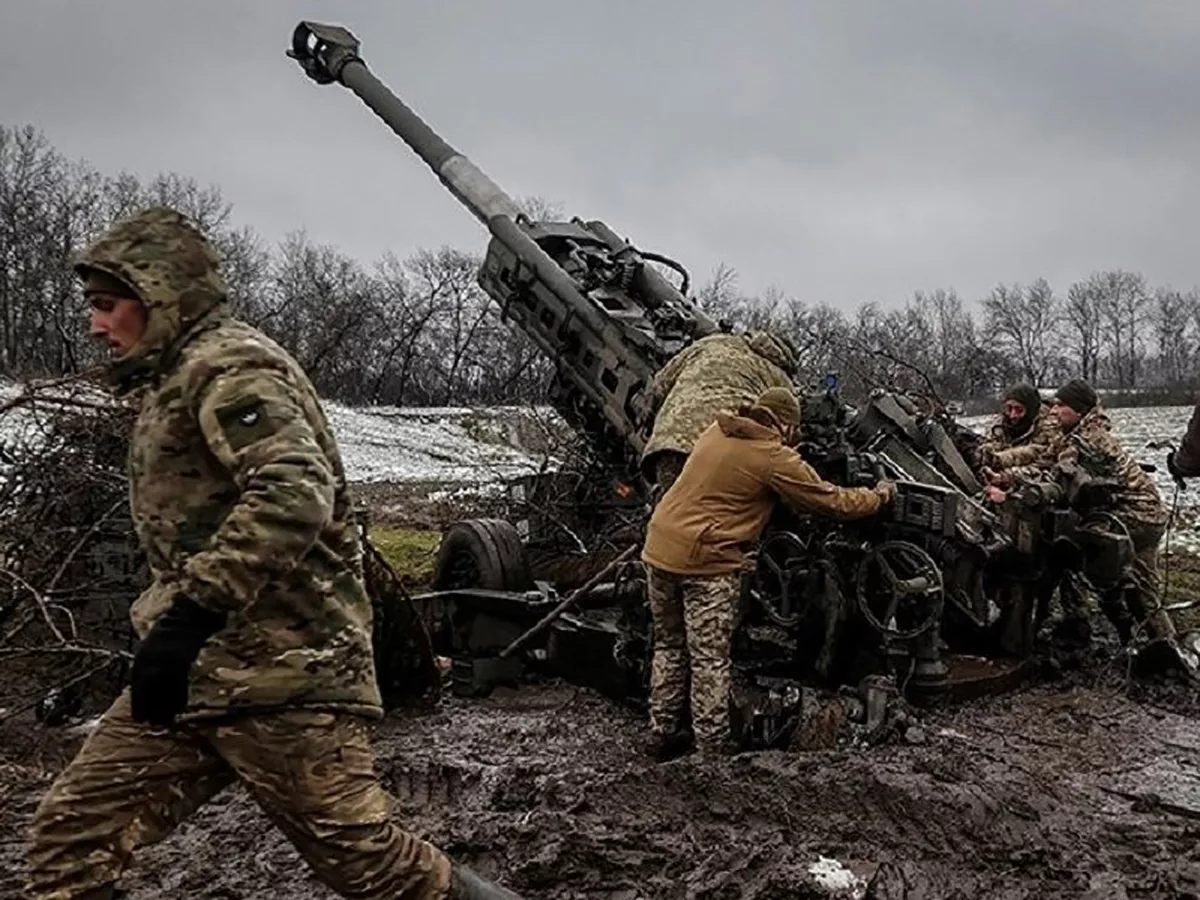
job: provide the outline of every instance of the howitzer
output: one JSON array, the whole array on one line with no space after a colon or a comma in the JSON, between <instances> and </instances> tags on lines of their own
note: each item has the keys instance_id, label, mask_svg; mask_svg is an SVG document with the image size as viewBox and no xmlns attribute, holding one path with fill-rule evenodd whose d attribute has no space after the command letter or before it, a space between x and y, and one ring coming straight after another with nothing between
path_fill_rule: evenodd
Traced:
<instances>
[{"instance_id":1,"label":"howitzer","mask_svg":"<svg viewBox=\"0 0 1200 900\"><path fill-rule=\"evenodd\" d=\"M991 578L1008 585L1001 560L1013 547L999 521L973 497L981 488L942 424L893 392L880 392L858 411L840 402L835 378L804 402L805 457L829 480L842 485L872 485L884 476L898 481L898 496L889 513L867 521L832 526L781 510L758 548L759 570L745 582L753 609L734 655L750 670L815 671L827 681L863 674L850 658L864 650L872 659L865 671L877 672L880 655L909 660L910 681L937 696L949 681L941 647L965 632L971 650L995 644L995 631L1014 632L998 642L1019 648L1028 645L1028 603L1001 602L1013 624L1007 627ZM291 55L317 83L340 83L352 91L428 164L445 186L485 225L492 236L477 280L511 325L532 340L556 367L554 406L626 475L634 474L654 421L650 387L656 371L690 342L720 329L687 297L687 270L667 257L639 251L598 221L534 222L522 214L513 200L376 79L361 60L358 41L344 28L303 22L295 30ZM422 597L435 639L455 660L456 685L472 691L499 677L516 678L518 660L500 654L555 607L554 592L571 584L533 569L527 552L537 528L515 529L505 521L488 519L456 523L442 539L433 593ZM620 696L644 695L648 680L647 650L651 638L640 575L623 570L612 583L592 593L586 608L563 614L521 658ZM535 518L568 491L532 480L519 486ZM749 633L756 621L785 632L783 642ZM664 264L683 275L677 287L650 264ZM750 732L779 732L759 721L746 726ZM589 567L581 566L574 584L585 582ZM630 502L645 514L645 503L635 496ZM570 513L583 506L573 493ZM592 573L607 561L598 553Z\"/></svg>"},{"instance_id":2,"label":"howitzer","mask_svg":"<svg viewBox=\"0 0 1200 900\"><path fill-rule=\"evenodd\" d=\"M680 264L662 255L638 250L600 221L534 222L521 212L516 202L464 155L450 145L371 73L359 54L359 41L343 27L303 22L295 30L289 54L317 84L340 83L353 92L427 164L447 188L489 230L491 237L477 281L499 307L503 317L532 340L557 368L552 403L569 423L585 432L612 460L634 466L649 436L653 416L649 388L655 370L692 340L719 329L687 296L688 274ZM649 264L652 260L676 270L683 279L678 288Z\"/></svg>"}]
</instances>

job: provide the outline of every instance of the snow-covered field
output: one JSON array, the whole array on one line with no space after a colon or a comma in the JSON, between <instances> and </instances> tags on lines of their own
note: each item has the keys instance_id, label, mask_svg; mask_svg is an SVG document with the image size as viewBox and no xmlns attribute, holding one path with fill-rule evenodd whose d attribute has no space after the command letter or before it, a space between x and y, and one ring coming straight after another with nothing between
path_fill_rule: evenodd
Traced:
<instances>
[{"instance_id":1,"label":"snow-covered field","mask_svg":"<svg viewBox=\"0 0 1200 900\"><path fill-rule=\"evenodd\" d=\"M361 483L432 483L481 487L555 467L554 448L560 444L565 427L551 409L542 408L503 407L482 409L369 407L354 408L327 401L326 408L341 447L349 481ZM0 442L35 451L39 443L41 417L28 407L18 407L0 415ZM0 383L0 404L18 395L18 386ZM109 402L105 394L88 394L89 402Z\"/></svg>"},{"instance_id":2,"label":"snow-covered field","mask_svg":"<svg viewBox=\"0 0 1200 900\"><path fill-rule=\"evenodd\" d=\"M343 451L349 480L360 483L431 483L448 487L483 488L523 475L555 468L554 451L565 428L550 409L513 407L479 409L370 407L353 408L329 402L326 406ZM1150 441L1179 441L1186 427L1192 407L1154 407L1111 410L1115 430L1138 460L1158 467L1154 476L1168 503L1174 498L1175 488L1165 469L1166 451L1147 448ZM14 410L0 416L0 442L19 441L27 446L36 437L37 423L26 410ZM1200 508L1200 481L1179 495L1180 508ZM963 423L981 432L994 420L992 416L964 418ZM17 394L16 386L0 384L0 403Z\"/></svg>"}]
</instances>

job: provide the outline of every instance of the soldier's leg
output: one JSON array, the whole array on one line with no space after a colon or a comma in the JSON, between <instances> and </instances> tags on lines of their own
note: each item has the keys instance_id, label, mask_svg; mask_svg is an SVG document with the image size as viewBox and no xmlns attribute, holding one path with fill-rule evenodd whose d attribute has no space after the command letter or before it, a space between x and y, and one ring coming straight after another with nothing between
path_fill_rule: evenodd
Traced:
<instances>
[{"instance_id":1,"label":"soldier's leg","mask_svg":"<svg viewBox=\"0 0 1200 900\"><path fill-rule=\"evenodd\" d=\"M688 580L684 583L684 610L687 626L687 644L691 670L691 706L697 747L703 751L720 752L728 749L731 743L730 709L731 681L730 648L736 600L740 579L737 573Z\"/></svg>"},{"instance_id":2,"label":"soldier's leg","mask_svg":"<svg viewBox=\"0 0 1200 900\"><path fill-rule=\"evenodd\" d=\"M134 722L130 715L128 691L123 693L103 716L74 759L52 785L38 807L32 825L27 896L36 900L65 900L108 897L136 848L162 839L182 820L234 779L232 771L198 734L182 729L158 729Z\"/></svg>"},{"instance_id":3,"label":"soldier's leg","mask_svg":"<svg viewBox=\"0 0 1200 900\"><path fill-rule=\"evenodd\" d=\"M345 713L293 710L242 718L210 726L207 733L212 744L243 781L270 820L286 834L320 880L343 897L397 900L430 900L447 896L451 882L451 863L441 851L390 821L392 799L376 779L367 721Z\"/></svg>"},{"instance_id":4,"label":"soldier's leg","mask_svg":"<svg viewBox=\"0 0 1200 900\"><path fill-rule=\"evenodd\" d=\"M650 710L651 733L660 736L666 736L678 733L681 729L687 708L688 668L688 656L683 604L682 578L647 564L647 587L648 601L653 624L653 653L651 669Z\"/></svg>"},{"instance_id":5,"label":"soldier's leg","mask_svg":"<svg viewBox=\"0 0 1200 900\"><path fill-rule=\"evenodd\" d=\"M1130 612L1151 638L1172 638L1177 634L1169 614L1162 607L1158 561L1158 548L1163 532L1163 528L1144 528L1130 531L1134 544L1135 557L1130 567L1126 597Z\"/></svg>"}]
</instances>

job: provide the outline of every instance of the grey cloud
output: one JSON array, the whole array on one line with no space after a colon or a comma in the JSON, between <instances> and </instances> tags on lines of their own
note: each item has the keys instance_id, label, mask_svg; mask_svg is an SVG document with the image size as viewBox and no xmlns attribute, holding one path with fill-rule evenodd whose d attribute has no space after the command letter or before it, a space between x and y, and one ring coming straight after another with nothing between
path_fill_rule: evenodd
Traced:
<instances>
[{"instance_id":1,"label":"grey cloud","mask_svg":"<svg viewBox=\"0 0 1200 900\"><path fill-rule=\"evenodd\" d=\"M133 0L94 4L41 0L0 10L5 34L21 34L0 63L0 109L7 124L34 123L68 156L85 158L106 171L178 171L221 186L239 218L274 239L297 227L365 259L444 243L482 249L486 236L409 151L345 89L312 85L282 53L298 19L331 17L358 33L371 69L514 195L542 194L574 214L603 219L640 244L678 257L701 279L720 261L736 266L747 291L774 284L805 299L848 307L867 300L899 302L916 290L952 286L975 298L997 283L1046 276L1060 289L1095 268L1121 265L1184 288L1196 282L1190 223L1200 200L1194 86L1200 82L1200 8L1192 4L1089 2L962 3L958 0L852 3L683 0L589 4L518 0L500 4L451 0L330 6L281 2L180 4Z\"/></svg>"}]
</instances>

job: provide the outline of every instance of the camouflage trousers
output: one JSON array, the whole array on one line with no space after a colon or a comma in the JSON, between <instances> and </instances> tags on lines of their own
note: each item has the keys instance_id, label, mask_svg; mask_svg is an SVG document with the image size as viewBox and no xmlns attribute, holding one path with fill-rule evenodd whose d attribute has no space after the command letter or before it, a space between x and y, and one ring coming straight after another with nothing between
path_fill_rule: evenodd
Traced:
<instances>
[{"instance_id":1,"label":"camouflage trousers","mask_svg":"<svg viewBox=\"0 0 1200 900\"><path fill-rule=\"evenodd\" d=\"M686 454L677 451L665 450L657 454L654 460L655 482L654 494L655 504L661 499L679 477L688 458Z\"/></svg>"},{"instance_id":2,"label":"camouflage trousers","mask_svg":"<svg viewBox=\"0 0 1200 900\"><path fill-rule=\"evenodd\" d=\"M155 728L132 721L127 690L112 705L69 766L61 773L39 805L32 828L27 896L39 900L114 897L114 887L137 847L157 842L222 789L240 779L271 821L284 832L321 881L344 897L430 900L448 895L451 863L440 851L389 822L391 799L376 780L367 722L354 715L294 710L167 729Z\"/></svg>"},{"instance_id":3,"label":"camouflage trousers","mask_svg":"<svg viewBox=\"0 0 1200 900\"><path fill-rule=\"evenodd\" d=\"M1159 587L1158 550L1165 528L1161 526L1133 526L1128 527L1135 555L1124 576L1114 587L1099 593L1100 608L1116 629L1123 643L1127 643L1137 628L1143 628L1150 638L1173 638L1176 633L1173 622L1168 612L1163 609Z\"/></svg>"},{"instance_id":4,"label":"camouflage trousers","mask_svg":"<svg viewBox=\"0 0 1200 900\"><path fill-rule=\"evenodd\" d=\"M681 576L647 565L649 606L653 622L654 651L652 660L650 707L651 729L657 735L668 735L681 730L690 705L692 726L697 746L702 750L718 750L730 740L730 712L731 674L730 647L741 576L737 572L713 576Z\"/></svg>"}]
</instances>

